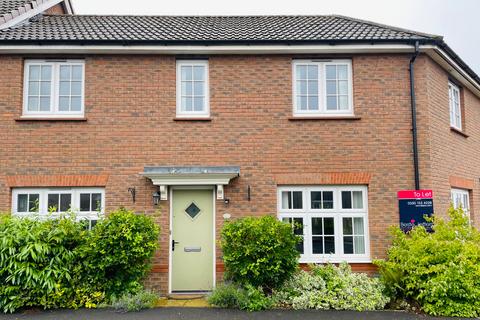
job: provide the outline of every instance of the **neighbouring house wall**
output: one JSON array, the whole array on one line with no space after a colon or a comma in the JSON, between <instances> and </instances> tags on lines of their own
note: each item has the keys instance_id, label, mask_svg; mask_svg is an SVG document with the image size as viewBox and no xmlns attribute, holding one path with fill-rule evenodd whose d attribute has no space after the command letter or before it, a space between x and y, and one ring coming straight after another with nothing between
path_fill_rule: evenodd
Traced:
<instances>
[{"instance_id":1,"label":"neighbouring house wall","mask_svg":"<svg viewBox=\"0 0 480 320\"><path fill-rule=\"evenodd\" d=\"M65 11L65 7L63 3L64 2L61 2L52 7L48 9L43 13L47 14L58 15L58 14L62 15L63 14L67 14L66 9Z\"/></svg>"},{"instance_id":2,"label":"neighbouring house wall","mask_svg":"<svg viewBox=\"0 0 480 320\"><path fill-rule=\"evenodd\" d=\"M480 132L480 99L466 88L461 87L461 100L463 120L463 131L468 137L450 129L450 121L448 88L449 74L435 62L429 58L426 62L428 89L429 116L431 120L431 129L430 134L431 144L432 174L429 188L433 188L435 195L435 211L443 215L445 214L450 204L450 188L455 187L470 190L471 217L477 227L480 226Z\"/></svg>"},{"instance_id":3,"label":"neighbouring house wall","mask_svg":"<svg viewBox=\"0 0 480 320\"><path fill-rule=\"evenodd\" d=\"M250 215L276 214L277 184L291 176L301 182L313 184L329 173L344 173L353 180L358 175L369 175L369 221L371 258L383 258L388 245L388 226L399 224L397 190L414 189L409 81L408 66L410 55L353 55L354 110L360 120L290 120L292 113L292 56L209 56L211 121L175 121L176 99L176 64L174 56L86 56L85 108L87 121L16 121L22 111L23 56L0 56L0 128L2 139L0 143L0 211L10 211L11 199L7 176L20 175L109 175L105 190L107 211L123 206L152 215L163 230L149 285L163 292L167 291L169 207L167 201L153 207L151 196L156 189L150 181L139 175L145 166L174 165L240 165L242 175L225 188L225 196L231 199L229 206L217 200L217 233L223 223L222 214L229 212L233 218ZM438 180L431 179L430 157L435 153L430 150L428 96L419 95L420 166L425 187ZM426 58L421 57L417 63L418 91L427 92L427 80L431 75L426 68L433 69ZM127 190L130 186L137 188L137 198L134 204ZM443 182L435 190L440 196L446 192L447 185ZM221 255L217 252L217 265L220 276L222 269ZM251 185L251 201L247 201L247 188ZM479 101L469 95L469 104ZM444 112L448 124L448 103ZM453 135L448 129L445 134Z\"/></svg>"}]
</instances>

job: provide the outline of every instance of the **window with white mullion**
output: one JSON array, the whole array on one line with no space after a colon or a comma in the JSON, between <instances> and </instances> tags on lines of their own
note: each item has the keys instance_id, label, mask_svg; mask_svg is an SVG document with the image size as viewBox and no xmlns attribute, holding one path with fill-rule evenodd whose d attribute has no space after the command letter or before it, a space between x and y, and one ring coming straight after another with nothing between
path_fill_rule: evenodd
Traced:
<instances>
[{"instance_id":1,"label":"window with white mullion","mask_svg":"<svg viewBox=\"0 0 480 320\"><path fill-rule=\"evenodd\" d=\"M464 212L465 214L469 216L470 214L470 205L469 194L469 190L463 189L452 188L451 191L451 197L452 203L455 209L457 209L461 208Z\"/></svg>"},{"instance_id":2,"label":"window with white mullion","mask_svg":"<svg viewBox=\"0 0 480 320\"><path fill-rule=\"evenodd\" d=\"M312 116L325 114L330 116L336 114L340 115L353 114L352 81L351 60L332 60L326 61L304 60L293 60L293 93L294 115L299 115Z\"/></svg>"},{"instance_id":3,"label":"window with white mullion","mask_svg":"<svg viewBox=\"0 0 480 320\"><path fill-rule=\"evenodd\" d=\"M209 112L208 85L208 61L177 61L177 115L183 115L208 116Z\"/></svg>"},{"instance_id":4,"label":"window with white mullion","mask_svg":"<svg viewBox=\"0 0 480 320\"><path fill-rule=\"evenodd\" d=\"M367 207L367 189L363 186L319 186L309 187L280 187L278 191L278 215L280 220L291 223L294 233L300 235L300 229L293 227L301 223L303 232L302 236L303 241L300 245L301 262L312 262L369 261L369 257Z\"/></svg>"},{"instance_id":5,"label":"window with white mullion","mask_svg":"<svg viewBox=\"0 0 480 320\"><path fill-rule=\"evenodd\" d=\"M47 212L64 213L72 209L72 192L69 190L52 190L47 192Z\"/></svg>"},{"instance_id":6,"label":"window with white mullion","mask_svg":"<svg viewBox=\"0 0 480 320\"><path fill-rule=\"evenodd\" d=\"M320 81L319 76L319 68L320 66L316 63L312 63L308 64L300 64L296 65L295 69L296 79L296 93L297 91L296 101L298 110L309 112L314 112L319 110L319 95L320 89L319 85Z\"/></svg>"},{"instance_id":7,"label":"window with white mullion","mask_svg":"<svg viewBox=\"0 0 480 320\"><path fill-rule=\"evenodd\" d=\"M324 256L335 255L338 250L337 246L338 240L336 238L338 234L336 231L337 226L336 217L332 215L311 215L309 223L310 227L311 243L311 247L309 251L312 255L319 255Z\"/></svg>"},{"instance_id":8,"label":"window with white mullion","mask_svg":"<svg viewBox=\"0 0 480 320\"><path fill-rule=\"evenodd\" d=\"M301 237L301 241L297 244L297 249L302 256L305 252L304 247L305 249L306 233L305 229L306 227L305 220L305 216L301 215L295 215L283 214L285 215L280 215L281 222L282 221L288 223L292 226L292 232L296 235L300 237Z\"/></svg>"},{"instance_id":9,"label":"window with white mullion","mask_svg":"<svg viewBox=\"0 0 480 320\"><path fill-rule=\"evenodd\" d=\"M462 128L462 121L460 95L460 91L459 87L454 84L450 82L449 85L449 96L450 118L450 125L455 128L461 130Z\"/></svg>"},{"instance_id":10,"label":"window with white mullion","mask_svg":"<svg viewBox=\"0 0 480 320\"><path fill-rule=\"evenodd\" d=\"M51 112L53 101L52 96L54 80L54 65L50 63L44 63L40 64L34 63L26 64L25 70L26 88L26 111L34 113L46 113Z\"/></svg>"},{"instance_id":11,"label":"window with white mullion","mask_svg":"<svg viewBox=\"0 0 480 320\"><path fill-rule=\"evenodd\" d=\"M59 64L57 67L57 73L59 81L58 90L58 112L61 113L81 112L83 95L83 65L79 64Z\"/></svg>"},{"instance_id":12,"label":"window with white mullion","mask_svg":"<svg viewBox=\"0 0 480 320\"><path fill-rule=\"evenodd\" d=\"M57 61L53 62L46 60L27 60L25 63L24 86L24 116L82 116L84 112L84 62L80 60L70 60L59 62Z\"/></svg>"},{"instance_id":13,"label":"window with white mullion","mask_svg":"<svg viewBox=\"0 0 480 320\"><path fill-rule=\"evenodd\" d=\"M350 111L349 74L349 64L333 63L325 63L325 90L326 98L325 109L327 113L331 112L336 113Z\"/></svg>"},{"instance_id":14,"label":"window with white mullion","mask_svg":"<svg viewBox=\"0 0 480 320\"><path fill-rule=\"evenodd\" d=\"M30 190L22 190L17 196L16 201L13 201L14 205L13 211L19 214L23 215L27 215L33 213L38 213L40 209L39 207L40 199L40 194L34 190L28 191Z\"/></svg>"},{"instance_id":15,"label":"window with white mullion","mask_svg":"<svg viewBox=\"0 0 480 320\"><path fill-rule=\"evenodd\" d=\"M34 188L30 189L18 188L12 189L12 211L13 215L25 217L54 218L58 217L62 214L70 211L74 213L77 220L88 220L90 228L95 222L104 212L105 195L103 188Z\"/></svg>"},{"instance_id":16,"label":"window with white mullion","mask_svg":"<svg viewBox=\"0 0 480 320\"><path fill-rule=\"evenodd\" d=\"M343 251L344 254L365 254L366 249L365 246L365 224L364 217L352 217L342 217Z\"/></svg>"}]
</instances>

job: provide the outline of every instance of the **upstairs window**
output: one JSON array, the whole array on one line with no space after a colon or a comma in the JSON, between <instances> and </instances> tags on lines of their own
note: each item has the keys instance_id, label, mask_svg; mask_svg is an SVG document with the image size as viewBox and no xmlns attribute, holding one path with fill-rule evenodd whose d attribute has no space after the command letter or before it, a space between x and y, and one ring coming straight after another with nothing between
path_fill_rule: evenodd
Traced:
<instances>
[{"instance_id":1,"label":"upstairs window","mask_svg":"<svg viewBox=\"0 0 480 320\"><path fill-rule=\"evenodd\" d=\"M209 101L208 78L208 61L202 60L194 60L190 61L184 60L179 60L177 63L177 117L209 117Z\"/></svg>"},{"instance_id":2,"label":"upstairs window","mask_svg":"<svg viewBox=\"0 0 480 320\"><path fill-rule=\"evenodd\" d=\"M80 60L52 61L45 60L27 60L25 63L24 86L24 104L23 115L37 117L71 117L82 117L84 114L84 62Z\"/></svg>"},{"instance_id":3,"label":"upstairs window","mask_svg":"<svg viewBox=\"0 0 480 320\"><path fill-rule=\"evenodd\" d=\"M456 128L454 129L462 130L462 116L461 111L460 94L460 90L458 86L450 82L449 85L449 97L450 119L450 123L451 127Z\"/></svg>"},{"instance_id":4,"label":"upstairs window","mask_svg":"<svg viewBox=\"0 0 480 320\"><path fill-rule=\"evenodd\" d=\"M293 99L294 105L294 115L299 116L318 116L353 115L352 80L351 60L336 60L326 61L304 60L294 60L293 65L294 95Z\"/></svg>"}]
</instances>

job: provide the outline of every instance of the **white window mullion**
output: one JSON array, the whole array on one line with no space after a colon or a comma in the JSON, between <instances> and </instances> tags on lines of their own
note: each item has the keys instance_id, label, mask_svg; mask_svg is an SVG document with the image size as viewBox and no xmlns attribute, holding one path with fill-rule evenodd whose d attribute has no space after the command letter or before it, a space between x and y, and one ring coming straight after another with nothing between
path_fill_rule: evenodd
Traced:
<instances>
[{"instance_id":1,"label":"white window mullion","mask_svg":"<svg viewBox=\"0 0 480 320\"><path fill-rule=\"evenodd\" d=\"M336 251L337 255L341 256L342 257L344 256L343 239L343 217L340 215L335 215L335 239Z\"/></svg>"},{"instance_id":2,"label":"white window mullion","mask_svg":"<svg viewBox=\"0 0 480 320\"><path fill-rule=\"evenodd\" d=\"M58 108L59 100L59 92L58 88L59 84L59 65L57 64L54 65L53 80L53 96L51 100L53 104L52 109L53 111L54 109L54 113L58 113L59 112Z\"/></svg>"},{"instance_id":3,"label":"white window mullion","mask_svg":"<svg viewBox=\"0 0 480 320\"><path fill-rule=\"evenodd\" d=\"M323 71L319 73L319 78L318 76L319 86L319 102L320 106L319 109L322 113L326 113L326 91L325 70L325 64L319 62L318 65L319 70Z\"/></svg>"}]
</instances>

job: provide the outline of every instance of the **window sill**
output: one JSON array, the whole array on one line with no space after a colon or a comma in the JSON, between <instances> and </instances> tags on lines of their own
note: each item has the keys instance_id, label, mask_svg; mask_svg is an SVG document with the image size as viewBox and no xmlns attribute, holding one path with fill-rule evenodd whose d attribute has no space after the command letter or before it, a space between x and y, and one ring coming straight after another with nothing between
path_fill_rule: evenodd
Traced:
<instances>
[{"instance_id":1,"label":"window sill","mask_svg":"<svg viewBox=\"0 0 480 320\"><path fill-rule=\"evenodd\" d=\"M87 121L87 118L82 116L80 117L54 117L56 116L48 117L42 117L26 116L23 116L15 118L15 121Z\"/></svg>"},{"instance_id":2,"label":"window sill","mask_svg":"<svg viewBox=\"0 0 480 320\"><path fill-rule=\"evenodd\" d=\"M468 135L464 132L456 128L452 127L450 127L451 131L456 133L466 138L470 137L468 136L470 135Z\"/></svg>"},{"instance_id":3,"label":"window sill","mask_svg":"<svg viewBox=\"0 0 480 320\"><path fill-rule=\"evenodd\" d=\"M210 117L176 117L172 120L177 121L211 121L214 120Z\"/></svg>"},{"instance_id":4,"label":"window sill","mask_svg":"<svg viewBox=\"0 0 480 320\"><path fill-rule=\"evenodd\" d=\"M348 115L344 116L292 116L288 118L288 120L293 121L313 120L361 120L361 117L357 116L353 116Z\"/></svg>"},{"instance_id":5,"label":"window sill","mask_svg":"<svg viewBox=\"0 0 480 320\"><path fill-rule=\"evenodd\" d=\"M334 264L346 262L350 264L353 264L372 263L372 260L369 258L359 258L355 257L351 258L349 257L346 257L342 258L301 258L299 259L299 263L312 264L323 264L334 263Z\"/></svg>"}]
</instances>

